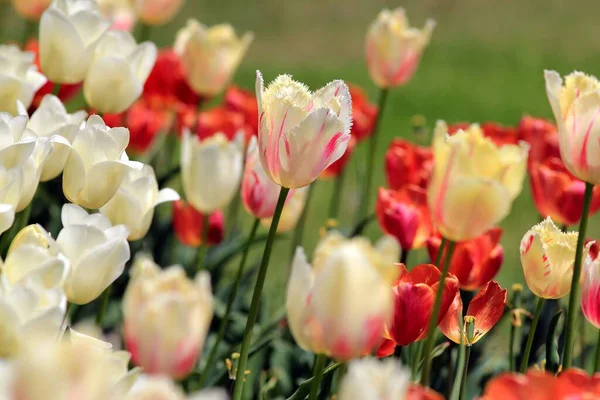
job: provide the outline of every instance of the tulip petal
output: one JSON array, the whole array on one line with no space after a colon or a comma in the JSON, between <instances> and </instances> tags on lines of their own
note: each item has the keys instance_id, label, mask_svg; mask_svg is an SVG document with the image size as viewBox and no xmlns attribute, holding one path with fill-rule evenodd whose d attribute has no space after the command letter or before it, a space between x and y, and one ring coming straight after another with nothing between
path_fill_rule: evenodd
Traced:
<instances>
[{"instance_id":1,"label":"tulip petal","mask_svg":"<svg viewBox=\"0 0 600 400\"><path fill-rule=\"evenodd\" d=\"M86 101L89 105L105 113L121 113L131 106L136 99L141 95L143 88L142 82L138 80L130 66L126 60L115 57L103 57L91 63L85 78L83 89Z\"/></svg>"},{"instance_id":2,"label":"tulip petal","mask_svg":"<svg viewBox=\"0 0 600 400\"><path fill-rule=\"evenodd\" d=\"M463 304L459 292L457 292L451 304L442 320L439 323L439 327L446 337L456 343L460 343L462 330L463 316Z\"/></svg>"},{"instance_id":3,"label":"tulip petal","mask_svg":"<svg viewBox=\"0 0 600 400\"><path fill-rule=\"evenodd\" d=\"M434 290L425 284L406 284L402 283L394 288L395 297L394 316L389 331L396 344L404 346L426 337L427 332L427 327L432 311L435 294Z\"/></svg>"},{"instance_id":4,"label":"tulip petal","mask_svg":"<svg viewBox=\"0 0 600 400\"><path fill-rule=\"evenodd\" d=\"M67 157L63 174L62 184L65 197L70 201L76 203L78 202L78 198L85 186L86 182L86 174L83 161L77 152L70 151Z\"/></svg>"},{"instance_id":5,"label":"tulip petal","mask_svg":"<svg viewBox=\"0 0 600 400\"><path fill-rule=\"evenodd\" d=\"M103 161L92 166L88 171L87 177L89 181L95 183L86 185L81 195L79 204L87 208L98 209L108 202L115 194L124 177L127 170L128 166L118 161Z\"/></svg>"},{"instance_id":6,"label":"tulip petal","mask_svg":"<svg viewBox=\"0 0 600 400\"><path fill-rule=\"evenodd\" d=\"M288 283L286 302L287 316L290 328L298 345L304 349L311 349L310 344L312 339L306 325L306 319L307 305L310 300L310 292L314 283L314 279L311 266L308 262L303 249L299 247L296 250L294 258L292 262L290 277Z\"/></svg>"},{"instance_id":7,"label":"tulip petal","mask_svg":"<svg viewBox=\"0 0 600 400\"><path fill-rule=\"evenodd\" d=\"M507 297L507 293L506 289L502 289L497 282L491 281L474 296L470 303L467 311L467 315L475 317L475 331L472 343L476 343L480 339L495 326L504 313Z\"/></svg>"},{"instance_id":8,"label":"tulip petal","mask_svg":"<svg viewBox=\"0 0 600 400\"><path fill-rule=\"evenodd\" d=\"M12 225L14 221L15 215L15 209L13 205L7 204L0 204L0 235L9 229Z\"/></svg>"}]
</instances>

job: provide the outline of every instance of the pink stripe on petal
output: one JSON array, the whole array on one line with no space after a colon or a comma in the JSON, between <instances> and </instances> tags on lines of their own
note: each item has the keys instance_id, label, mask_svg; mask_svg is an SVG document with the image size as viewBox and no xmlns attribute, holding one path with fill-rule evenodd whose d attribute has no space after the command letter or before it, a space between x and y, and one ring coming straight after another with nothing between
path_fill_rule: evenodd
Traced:
<instances>
[{"instance_id":1,"label":"pink stripe on petal","mask_svg":"<svg viewBox=\"0 0 600 400\"><path fill-rule=\"evenodd\" d=\"M576 160L581 169L588 170L587 150L589 138L593 127L597 119L600 114L600 108L595 110L591 120L588 127L587 127L579 156Z\"/></svg>"}]
</instances>

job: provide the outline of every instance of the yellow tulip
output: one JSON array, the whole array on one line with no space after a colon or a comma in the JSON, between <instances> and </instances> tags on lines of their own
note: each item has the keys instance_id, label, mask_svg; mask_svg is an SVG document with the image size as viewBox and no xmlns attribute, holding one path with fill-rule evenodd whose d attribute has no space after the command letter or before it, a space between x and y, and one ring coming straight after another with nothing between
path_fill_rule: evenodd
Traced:
<instances>
[{"instance_id":1,"label":"yellow tulip","mask_svg":"<svg viewBox=\"0 0 600 400\"><path fill-rule=\"evenodd\" d=\"M496 146L489 138L484 137L479 125L471 125L466 131L460 130L452 136L448 137L446 124L441 120L436 126L433 143L434 161L433 173L428 191L428 202L432 215L433 223L443 236L453 241L463 241L472 239L481 235L497 224L509 214L512 202L521 192L526 171L528 144Z\"/></svg>"}]
</instances>

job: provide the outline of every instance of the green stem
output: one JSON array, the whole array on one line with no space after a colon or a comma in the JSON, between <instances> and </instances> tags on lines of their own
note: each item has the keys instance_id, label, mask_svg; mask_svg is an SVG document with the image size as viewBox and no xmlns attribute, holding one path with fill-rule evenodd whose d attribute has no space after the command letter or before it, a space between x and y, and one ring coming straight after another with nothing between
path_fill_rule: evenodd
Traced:
<instances>
[{"instance_id":1,"label":"green stem","mask_svg":"<svg viewBox=\"0 0 600 400\"><path fill-rule=\"evenodd\" d=\"M58 97L60 92L61 86L61 84L59 83L54 83L53 90L53 95L57 97Z\"/></svg>"},{"instance_id":2,"label":"green stem","mask_svg":"<svg viewBox=\"0 0 600 400\"><path fill-rule=\"evenodd\" d=\"M101 303L96 316L96 325L102 329L103 327L103 322L107 307L109 302L111 291L112 285L106 288L102 294Z\"/></svg>"},{"instance_id":3,"label":"green stem","mask_svg":"<svg viewBox=\"0 0 600 400\"><path fill-rule=\"evenodd\" d=\"M583 249L586 235L591 199L594 185L586 182L586 186L578 237L571 287L568 309L565 328L566 333L565 335L563 365L563 370L570 368L572 363L575 323L575 318L579 304L581 267L582 269Z\"/></svg>"},{"instance_id":4,"label":"green stem","mask_svg":"<svg viewBox=\"0 0 600 400\"><path fill-rule=\"evenodd\" d=\"M307 217L308 211L312 197L314 189L315 183L313 183L309 186L305 205L294 231L292 242L290 259L292 259L298 246L302 245L303 235Z\"/></svg>"},{"instance_id":5,"label":"green stem","mask_svg":"<svg viewBox=\"0 0 600 400\"><path fill-rule=\"evenodd\" d=\"M225 313L220 325L215 342L207 359L206 364L199 380L199 387L202 387L211 368L215 360L219 345L224 336L229 321L229 317L235 300L236 299L239 287L251 245L260 224L260 219L256 218L250 231L239 267L230 293L228 299Z\"/></svg>"},{"instance_id":6,"label":"green stem","mask_svg":"<svg viewBox=\"0 0 600 400\"><path fill-rule=\"evenodd\" d=\"M243 392L243 388L250 344L252 340L253 329L259 309L259 304L267 272L273 245L281 215L289 189L282 187L279 196L274 215L271 224L260 267L258 273L252 297L250 308L248 315L241 349L232 400L241 400Z\"/></svg>"},{"instance_id":7,"label":"green stem","mask_svg":"<svg viewBox=\"0 0 600 400\"><path fill-rule=\"evenodd\" d=\"M442 238L438 252L438 253L436 256L435 263L434 265L439 268L445 248L446 247L448 242L446 238Z\"/></svg>"},{"instance_id":8,"label":"green stem","mask_svg":"<svg viewBox=\"0 0 600 400\"><path fill-rule=\"evenodd\" d=\"M425 343L423 357L424 357L423 372L421 382L422 386L427 386L429 382L431 366L431 352L432 352L435 340L435 329L438 323L438 318L442 301L445 284L445 278L447 277L451 261L455 246L455 242L444 239L441 244L437 259L440 259L445 246L445 242L447 242L447 250L436 296L432 313L429 321L428 332Z\"/></svg>"},{"instance_id":9,"label":"green stem","mask_svg":"<svg viewBox=\"0 0 600 400\"><path fill-rule=\"evenodd\" d=\"M536 329L538 324L541 312L544 302L544 298L538 298L537 306L535 313L529 332L527 340L524 354L521 362L520 373L525 373L529 364L530 353L532 347Z\"/></svg>"},{"instance_id":10,"label":"green stem","mask_svg":"<svg viewBox=\"0 0 600 400\"><path fill-rule=\"evenodd\" d=\"M209 220L209 215L203 213L202 217L201 228L201 242L197 252L196 265L196 271L200 271L204 269L205 265L206 254L208 249L208 242Z\"/></svg>"},{"instance_id":11,"label":"green stem","mask_svg":"<svg viewBox=\"0 0 600 400\"><path fill-rule=\"evenodd\" d=\"M414 346L414 352L413 359L411 362L411 376L413 380L416 380L419 366L421 360L423 345L423 341L419 341L412 344L411 346Z\"/></svg>"},{"instance_id":12,"label":"green stem","mask_svg":"<svg viewBox=\"0 0 600 400\"><path fill-rule=\"evenodd\" d=\"M465 391L468 372L468 368L472 346L466 346L464 365L462 373L462 375L460 387L460 391L459 400L463 400L464 398L464 393Z\"/></svg>"},{"instance_id":13,"label":"green stem","mask_svg":"<svg viewBox=\"0 0 600 400\"><path fill-rule=\"evenodd\" d=\"M318 354L316 356L313 373L314 377L312 382L311 389L308 400L316 400L320 388L323 375L323 372L327 358L324 354Z\"/></svg>"},{"instance_id":14,"label":"green stem","mask_svg":"<svg viewBox=\"0 0 600 400\"><path fill-rule=\"evenodd\" d=\"M241 199L240 195L236 195L231 203L230 203L228 211L228 216L227 227L230 234L236 231L237 227L238 221L239 210L241 206Z\"/></svg>"},{"instance_id":15,"label":"green stem","mask_svg":"<svg viewBox=\"0 0 600 400\"><path fill-rule=\"evenodd\" d=\"M383 115L389 91L389 88L381 88L379 93L378 106L378 113L374 125L373 131L369 140L369 147L367 157L367 170L365 179L366 179L363 193L362 194L360 206L359 208L358 219L361 220L366 217L370 206L370 202L375 158L377 150L377 144L381 122Z\"/></svg>"},{"instance_id":16,"label":"green stem","mask_svg":"<svg viewBox=\"0 0 600 400\"><path fill-rule=\"evenodd\" d=\"M335 179L335 181L329 209L329 218L332 219L337 220L339 216L339 209L341 196L343 189L344 184L345 168L344 168Z\"/></svg>"},{"instance_id":17,"label":"green stem","mask_svg":"<svg viewBox=\"0 0 600 400\"><path fill-rule=\"evenodd\" d=\"M600 330L598 330L598 338L595 355L595 360L593 368L592 375L600 369Z\"/></svg>"}]
</instances>

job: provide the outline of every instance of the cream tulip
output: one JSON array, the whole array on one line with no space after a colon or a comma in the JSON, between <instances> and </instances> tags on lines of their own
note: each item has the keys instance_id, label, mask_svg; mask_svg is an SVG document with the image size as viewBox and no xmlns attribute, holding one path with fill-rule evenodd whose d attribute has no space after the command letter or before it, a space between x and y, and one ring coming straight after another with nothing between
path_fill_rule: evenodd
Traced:
<instances>
[{"instance_id":1,"label":"cream tulip","mask_svg":"<svg viewBox=\"0 0 600 400\"><path fill-rule=\"evenodd\" d=\"M52 0L11 0L13 7L18 14L22 17L29 20L35 21L39 20L41 15L50 4Z\"/></svg>"},{"instance_id":2,"label":"cream tulip","mask_svg":"<svg viewBox=\"0 0 600 400\"><path fill-rule=\"evenodd\" d=\"M238 38L233 27L228 24L221 24L208 28L193 18L178 32L174 48L175 52L180 56L184 72L188 82L195 92L201 95L211 97L222 92L233 76L253 39L253 34L249 32Z\"/></svg>"},{"instance_id":3,"label":"cream tulip","mask_svg":"<svg viewBox=\"0 0 600 400\"><path fill-rule=\"evenodd\" d=\"M98 41L93 58L86 75L83 87L84 96L88 105L103 113L121 113L131 106L141 95L146 81L154 65L157 55L157 47L151 42L145 42L138 45L130 33L118 30L112 30L107 33Z\"/></svg>"},{"instance_id":4,"label":"cream tulip","mask_svg":"<svg viewBox=\"0 0 600 400\"><path fill-rule=\"evenodd\" d=\"M325 354L339 360L346 360L368 354L381 340L385 324L389 323L393 310L393 298L392 285L400 272L391 256L393 252L389 252L389 241L385 241L384 250L379 251L364 238L347 239L333 230L323 238L315 249L312 266L308 263L303 250L298 247L292 265L292 270L288 285L286 306L290 329L298 345L302 348L318 354Z\"/></svg>"},{"instance_id":5,"label":"cream tulip","mask_svg":"<svg viewBox=\"0 0 600 400\"><path fill-rule=\"evenodd\" d=\"M92 115L87 121L84 127L76 134L63 171L63 191L66 198L73 203L92 209L97 209L105 205L116 193L129 168L141 169L144 164L129 161L125 152L129 139L129 131L125 128L108 128L100 116Z\"/></svg>"},{"instance_id":6,"label":"cream tulip","mask_svg":"<svg viewBox=\"0 0 600 400\"><path fill-rule=\"evenodd\" d=\"M352 110L350 94L344 82L340 80L334 81L312 94L304 84L295 81L288 75L279 75L265 90L262 75L257 70L256 85L256 93L259 111L259 124L258 143L262 166L271 179L279 185L288 188L298 188L309 185L320 175L322 171L342 156L347 148L352 122Z\"/></svg>"},{"instance_id":7,"label":"cream tulip","mask_svg":"<svg viewBox=\"0 0 600 400\"><path fill-rule=\"evenodd\" d=\"M278 233L288 232L295 228L302 214L307 201L309 186L297 189L290 190L283 209L277 229ZM271 226L272 218L261 218L261 224L267 228Z\"/></svg>"},{"instance_id":8,"label":"cream tulip","mask_svg":"<svg viewBox=\"0 0 600 400\"><path fill-rule=\"evenodd\" d=\"M133 4L136 11L141 22L148 25L162 25L171 21L180 10L185 0L133 0Z\"/></svg>"},{"instance_id":9,"label":"cream tulip","mask_svg":"<svg viewBox=\"0 0 600 400\"><path fill-rule=\"evenodd\" d=\"M410 372L398 366L398 361L392 358L380 360L373 358L365 358L360 360L356 360L349 363L347 372L342 379L339 390L339 400L393 399L398 400L405 399L410 385Z\"/></svg>"},{"instance_id":10,"label":"cream tulip","mask_svg":"<svg viewBox=\"0 0 600 400\"><path fill-rule=\"evenodd\" d=\"M69 301L76 304L87 304L95 299L122 274L126 263L130 257L130 249L127 241L128 229L123 225L112 226L108 218L99 213L89 214L82 208L73 204L65 204L62 209L61 218L63 226L57 237L56 242L71 264L71 269L64 286Z\"/></svg>"},{"instance_id":11,"label":"cream tulip","mask_svg":"<svg viewBox=\"0 0 600 400\"><path fill-rule=\"evenodd\" d=\"M76 135L87 116L87 112L81 110L71 114L67 112L65 107L57 96L50 95L46 95L31 116L27 124L27 129L34 132L38 139L42 141L49 141L51 144L51 152L44 164L41 172L40 181L44 182L55 178L62 173L70 150L70 145L74 140ZM22 110L19 114L26 115L26 111Z\"/></svg>"},{"instance_id":12,"label":"cream tulip","mask_svg":"<svg viewBox=\"0 0 600 400\"><path fill-rule=\"evenodd\" d=\"M0 94L0 110L15 115L17 114L17 102L20 101L28 108L31 104L35 93L45 84L47 80L45 76L39 72L34 64L34 54L30 52L22 51L15 45L0 45Z\"/></svg>"},{"instance_id":13,"label":"cream tulip","mask_svg":"<svg viewBox=\"0 0 600 400\"><path fill-rule=\"evenodd\" d=\"M14 222L15 216L15 207L9 204L4 204L0 203L0 235L6 231L11 227Z\"/></svg>"},{"instance_id":14,"label":"cream tulip","mask_svg":"<svg viewBox=\"0 0 600 400\"><path fill-rule=\"evenodd\" d=\"M220 389L209 389L186 396L182 389L174 382L170 378L163 376L142 375L137 381L129 393L125 400L228 400L229 398L224 390Z\"/></svg>"},{"instance_id":15,"label":"cream tulip","mask_svg":"<svg viewBox=\"0 0 600 400\"><path fill-rule=\"evenodd\" d=\"M432 177L428 190L428 202L432 215L432 222L445 238L454 241L463 241L472 239L481 235L497 224L509 214L512 202L521 191L526 172L528 145L522 141L519 145L496 146L492 140L484 136L480 127L474 123L466 131L460 130L448 138L448 127L443 121L438 121L433 139L434 165Z\"/></svg>"},{"instance_id":16,"label":"cream tulip","mask_svg":"<svg viewBox=\"0 0 600 400\"><path fill-rule=\"evenodd\" d=\"M192 136L187 128L183 133L181 148L181 171L185 196L196 210L204 214L209 214L229 204L239 189L239 185L242 174L243 136L238 134L235 140L230 142L223 134L218 133L203 140L196 136Z\"/></svg>"},{"instance_id":17,"label":"cream tulip","mask_svg":"<svg viewBox=\"0 0 600 400\"><path fill-rule=\"evenodd\" d=\"M140 239L144 237L148 231L154 214L154 208L161 203L179 200L180 196L173 189L165 188L159 191L158 186L153 168L146 164L141 170L129 169L115 196L105 205L99 211L107 217L113 225L121 224L126 226L129 231L129 235L128 240L132 241Z\"/></svg>"},{"instance_id":18,"label":"cream tulip","mask_svg":"<svg viewBox=\"0 0 600 400\"><path fill-rule=\"evenodd\" d=\"M72 84L82 82L94 57L95 48L99 40L110 28L110 22L100 14L96 0L54 0L52 4L42 15L39 28L39 53L41 67L45 74L52 82L61 84L65 83Z\"/></svg>"},{"instance_id":19,"label":"cream tulip","mask_svg":"<svg viewBox=\"0 0 600 400\"><path fill-rule=\"evenodd\" d=\"M574 72L565 77L564 83L559 74L554 71L545 71L546 90L549 101L553 111L558 129L560 155L568 170L578 179L595 184L600 184L600 124L597 119L600 114L600 82L594 77L578 72Z\"/></svg>"},{"instance_id":20,"label":"cream tulip","mask_svg":"<svg viewBox=\"0 0 600 400\"><path fill-rule=\"evenodd\" d=\"M376 20L372 23L367 32L365 50L368 69L372 79L379 87L388 88L404 84L412 77L418 66L424 49L428 44L436 22L431 19L427 20L423 29L419 29L410 27L404 8L398 8L392 11L385 9L380 12Z\"/></svg>"},{"instance_id":21,"label":"cream tulip","mask_svg":"<svg viewBox=\"0 0 600 400\"><path fill-rule=\"evenodd\" d=\"M166 375L176 379L186 377L195 366L198 357L201 352L213 314L213 297L211 291L209 274L205 272L198 273L193 281L187 278L184 269L179 266L172 266L162 270L150 260L142 258L136 261L133 268L132 277L124 295L123 304L125 345L132 355L133 362L143 368L146 373L151 374Z\"/></svg>"}]
</instances>

